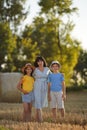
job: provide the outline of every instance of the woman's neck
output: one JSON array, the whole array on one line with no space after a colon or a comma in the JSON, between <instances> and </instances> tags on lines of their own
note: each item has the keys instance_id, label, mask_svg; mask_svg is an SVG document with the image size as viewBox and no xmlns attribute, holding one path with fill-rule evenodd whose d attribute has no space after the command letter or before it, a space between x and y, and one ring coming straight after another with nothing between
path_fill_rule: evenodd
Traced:
<instances>
[{"instance_id":1,"label":"woman's neck","mask_svg":"<svg viewBox=\"0 0 87 130\"><path fill-rule=\"evenodd\" d=\"M41 72L42 70L43 72L44 68L43 66L39 66L38 68Z\"/></svg>"}]
</instances>

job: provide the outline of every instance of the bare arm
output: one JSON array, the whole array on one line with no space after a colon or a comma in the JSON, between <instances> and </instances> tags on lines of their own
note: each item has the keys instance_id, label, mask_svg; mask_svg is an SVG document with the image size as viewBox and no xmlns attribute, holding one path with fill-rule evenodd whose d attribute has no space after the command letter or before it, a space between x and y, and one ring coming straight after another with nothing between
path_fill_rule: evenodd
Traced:
<instances>
[{"instance_id":1,"label":"bare arm","mask_svg":"<svg viewBox=\"0 0 87 130\"><path fill-rule=\"evenodd\" d=\"M25 94L29 93L27 92L24 90L23 91L22 85L22 81L23 83L22 79L23 78L21 78L17 85L18 90L21 90L19 91Z\"/></svg>"},{"instance_id":2,"label":"bare arm","mask_svg":"<svg viewBox=\"0 0 87 130\"><path fill-rule=\"evenodd\" d=\"M63 99L66 99L66 90L65 81L62 82L62 87L63 95Z\"/></svg>"},{"instance_id":3,"label":"bare arm","mask_svg":"<svg viewBox=\"0 0 87 130\"><path fill-rule=\"evenodd\" d=\"M48 83L48 100L50 101L51 100L50 91L50 83Z\"/></svg>"}]
</instances>

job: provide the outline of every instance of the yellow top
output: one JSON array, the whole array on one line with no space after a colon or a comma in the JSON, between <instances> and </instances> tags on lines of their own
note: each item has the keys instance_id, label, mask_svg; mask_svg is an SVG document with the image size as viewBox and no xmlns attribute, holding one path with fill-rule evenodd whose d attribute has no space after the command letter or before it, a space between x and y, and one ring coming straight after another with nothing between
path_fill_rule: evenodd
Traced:
<instances>
[{"instance_id":1,"label":"yellow top","mask_svg":"<svg viewBox=\"0 0 87 130\"><path fill-rule=\"evenodd\" d=\"M24 77L23 75L22 82L22 87L25 91L29 92L33 90L34 80L34 78L30 76L26 75Z\"/></svg>"}]
</instances>

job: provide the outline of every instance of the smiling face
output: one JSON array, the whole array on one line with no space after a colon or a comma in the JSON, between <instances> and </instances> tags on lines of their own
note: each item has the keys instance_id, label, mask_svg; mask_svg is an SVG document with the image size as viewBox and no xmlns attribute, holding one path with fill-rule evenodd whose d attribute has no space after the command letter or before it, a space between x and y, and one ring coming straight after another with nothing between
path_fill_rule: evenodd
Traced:
<instances>
[{"instance_id":1,"label":"smiling face","mask_svg":"<svg viewBox=\"0 0 87 130\"><path fill-rule=\"evenodd\" d=\"M35 61L34 64L35 67L39 67L39 65L43 64L44 68L45 67L47 66L46 59L45 61L44 57L38 56ZM41 63L42 62L44 63Z\"/></svg>"},{"instance_id":2,"label":"smiling face","mask_svg":"<svg viewBox=\"0 0 87 130\"><path fill-rule=\"evenodd\" d=\"M32 69L30 66L27 66L24 71L25 73L26 74L31 75L33 70Z\"/></svg>"},{"instance_id":3,"label":"smiling face","mask_svg":"<svg viewBox=\"0 0 87 130\"><path fill-rule=\"evenodd\" d=\"M37 62L38 66L44 66L44 62L41 60L40 60Z\"/></svg>"},{"instance_id":4,"label":"smiling face","mask_svg":"<svg viewBox=\"0 0 87 130\"><path fill-rule=\"evenodd\" d=\"M58 72L60 67L59 66L59 65L55 63L55 64L52 65L51 68L54 73L57 73Z\"/></svg>"}]
</instances>

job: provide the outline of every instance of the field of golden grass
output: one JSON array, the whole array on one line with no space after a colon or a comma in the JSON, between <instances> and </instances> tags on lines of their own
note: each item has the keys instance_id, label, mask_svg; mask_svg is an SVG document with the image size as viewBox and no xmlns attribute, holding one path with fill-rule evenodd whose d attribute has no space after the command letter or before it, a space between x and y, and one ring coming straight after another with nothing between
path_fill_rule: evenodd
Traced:
<instances>
[{"instance_id":1,"label":"field of golden grass","mask_svg":"<svg viewBox=\"0 0 87 130\"><path fill-rule=\"evenodd\" d=\"M22 119L22 112L23 110L22 103L0 103L0 130L87 130L87 90L83 90L82 92L67 92L67 98L65 104L65 108L66 112L65 117L66 118L62 119L58 110L58 115L57 121L56 123L52 121L52 115L51 111L49 107L44 109L43 111L43 115L44 121L41 123L36 122L35 119L35 110L33 107L32 117L32 121L30 122L23 122Z\"/></svg>"}]
</instances>

